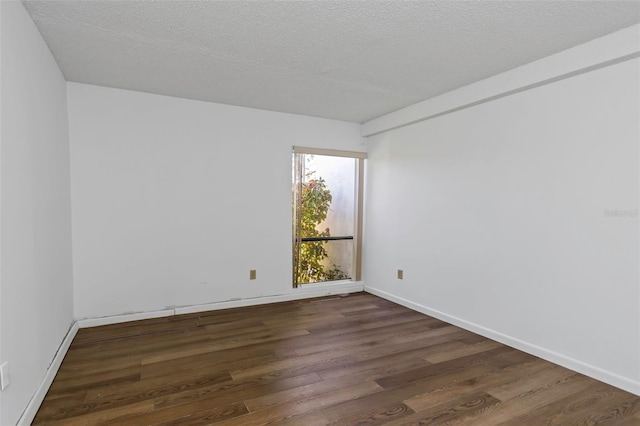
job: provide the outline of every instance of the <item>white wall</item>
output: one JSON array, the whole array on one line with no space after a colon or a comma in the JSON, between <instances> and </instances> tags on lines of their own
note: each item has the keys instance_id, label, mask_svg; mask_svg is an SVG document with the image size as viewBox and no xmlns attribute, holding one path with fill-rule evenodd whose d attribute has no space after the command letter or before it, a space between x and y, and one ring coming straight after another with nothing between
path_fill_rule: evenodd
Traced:
<instances>
[{"instance_id":1,"label":"white wall","mask_svg":"<svg viewBox=\"0 0 640 426\"><path fill-rule=\"evenodd\" d=\"M73 298L71 252L69 161L68 129L65 80L42 38L20 2L2 0L1 7L1 140L0 163L1 225L0 232L1 266L1 343L0 360L9 362L11 384L2 393L0 425L15 424L39 386L52 359L73 320Z\"/></svg>"},{"instance_id":2,"label":"white wall","mask_svg":"<svg viewBox=\"0 0 640 426\"><path fill-rule=\"evenodd\" d=\"M368 139L365 281L369 290L582 371L640 394L640 362L639 195L639 62L637 58L392 131ZM626 209L631 217L606 217L605 210ZM396 269L404 269L404 281L395 279Z\"/></svg>"},{"instance_id":3,"label":"white wall","mask_svg":"<svg viewBox=\"0 0 640 426\"><path fill-rule=\"evenodd\" d=\"M365 149L356 124L161 96L68 82L69 119L70 123L75 313L78 318L157 310L172 306L191 305L299 292L304 289L291 289L291 151L293 145L361 151ZM257 269L257 280L249 281L249 269Z\"/></svg>"}]
</instances>

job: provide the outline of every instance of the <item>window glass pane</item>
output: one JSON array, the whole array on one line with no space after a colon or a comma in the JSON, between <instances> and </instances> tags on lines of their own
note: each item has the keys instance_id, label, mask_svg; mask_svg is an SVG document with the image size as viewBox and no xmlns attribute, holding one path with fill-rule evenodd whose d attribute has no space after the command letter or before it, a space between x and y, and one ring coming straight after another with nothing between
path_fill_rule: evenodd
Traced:
<instances>
[{"instance_id":1,"label":"window glass pane","mask_svg":"<svg viewBox=\"0 0 640 426\"><path fill-rule=\"evenodd\" d=\"M325 241L302 242L298 279L300 284L338 280L351 279L352 264L353 256L353 240L331 240ZM317 256L318 253L324 253L327 257Z\"/></svg>"},{"instance_id":2,"label":"window glass pane","mask_svg":"<svg viewBox=\"0 0 640 426\"><path fill-rule=\"evenodd\" d=\"M314 155L305 155L305 180L321 180L331 196L331 200L326 219L317 225L316 229L321 232L329 228L331 236L354 236L355 194L355 176L356 160L351 158Z\"/></svg>"},{"instance_id":3,"label":"window glass pane","mask_svg":"<svg viewBox=\"0 0 640 426\"><path fill-rule=\"evenodd\" d=\"M359 214L357 208L359 199L360 167L362 159L341 155L343 151L324 155L317 150L312 154L295 151L293 157L292 189L293 225L293 284L295 288L300 284L359 278L359 234Z\"/></svg>"}]
</instances>

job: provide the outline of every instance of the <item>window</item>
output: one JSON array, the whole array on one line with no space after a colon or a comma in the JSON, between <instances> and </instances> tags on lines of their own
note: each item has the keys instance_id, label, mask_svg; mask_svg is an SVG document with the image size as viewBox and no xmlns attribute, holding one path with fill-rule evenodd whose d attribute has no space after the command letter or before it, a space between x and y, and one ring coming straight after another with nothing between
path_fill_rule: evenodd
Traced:
<instances>
[{"instance_id":1,"label":"window","mask_svg":"<svg viewBox=\"0 0 640 426\"><path fill-rule=\"evenodd\" d=\"M365 153L294 147L293 152L292 195L293 217L293 286L329 281L348 280L360 281L361 276L362 192Z\"/></svg>"}]
</instances>

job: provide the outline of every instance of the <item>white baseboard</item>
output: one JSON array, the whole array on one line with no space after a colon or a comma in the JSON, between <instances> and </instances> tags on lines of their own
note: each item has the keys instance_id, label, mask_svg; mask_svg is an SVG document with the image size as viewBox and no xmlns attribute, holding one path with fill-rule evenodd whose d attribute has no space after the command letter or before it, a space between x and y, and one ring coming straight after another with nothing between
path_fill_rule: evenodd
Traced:
<instances>
[{"instance_id":1,"label":"white baseboard","mask_svg":"<svg viewBox=\"0 0 640 426\"><path fill-rule=\"evenodd\" d=\"M49 389L75 336L79 328L78 322L74 321L57 351L41 383L22 414L17 424L19 426L26 426L31 424Z\"/></svg>"},{"instance_id":2,"label":"white baseboard","mask_svg":"<svg viewBox=\"0 0 640 426\"><path fill-rule=\"evenodd\" d=\"M203 304L178 307L157 311L130 313L100 317L79 319L77 322L80 328L92 327L146 319L156 318L176 315L209 311L273 303L310 298L328 296L338 294L351 293L364 291L364 284L360 282L345 281L341 282L314 284L308 287L304 286L298 288L289 293L283 294L231 300Z\"/></svg>"},{"instance_id":3,"label":"white baseboard","mask_svg":"<svg viewBox=\"0 0 640 426\"><path fill-rule=\"evenodd\" d=\"M100 326L140 320L170 316L175 315L174 309L168 309L164 310L158 311L141 312L101 317L90 318L86 318L78 320L79 327L84 328Z\"/></svg>"},{"instance_id":4,"label":"white baseboard","mask_svg":"<svg viewBox=\"0 0 640 426\"><path fill-rule=\"evenodd\" d=\"M284 294L225 301L207 304L182 307L175 308L175 315L225 309L249 306L297 300L334 295L338 294L351 293L364 291L364 285L360 282L348 282L346 283L316 284L310 285L310 289L302 286L290 293Z\"/></svg>"},{"instance_id":5,"label":"white baseboard","mask_svg":"<svg viewBox=\"0 0 640 426\"><path fill-rule=\"evenodd\" d=\"M378 289L373 288L365 285L365 291L396 303L411 309L433 317L512 347L593 378L640 396L640 382L619 375L550 350L513 337L465 320L408 300Z\"/></svg>"}]
</instances>

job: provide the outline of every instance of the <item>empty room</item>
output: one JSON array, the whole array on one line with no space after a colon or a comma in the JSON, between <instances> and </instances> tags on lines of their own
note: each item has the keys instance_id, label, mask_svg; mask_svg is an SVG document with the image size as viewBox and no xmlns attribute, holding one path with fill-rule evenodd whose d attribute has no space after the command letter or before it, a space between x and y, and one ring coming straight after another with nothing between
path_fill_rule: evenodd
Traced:
<instances>
[{"instance_id":1,"label":"empty room","mask_svg":"<svg viewBox=\"0 0 640 426\"><path fill-rule=\"evenodd\" d=\"M640 425L640 1L243 1L64 1L2 0L0 14L0 425L414 425Z\"/></svg>"}]
</instances>

